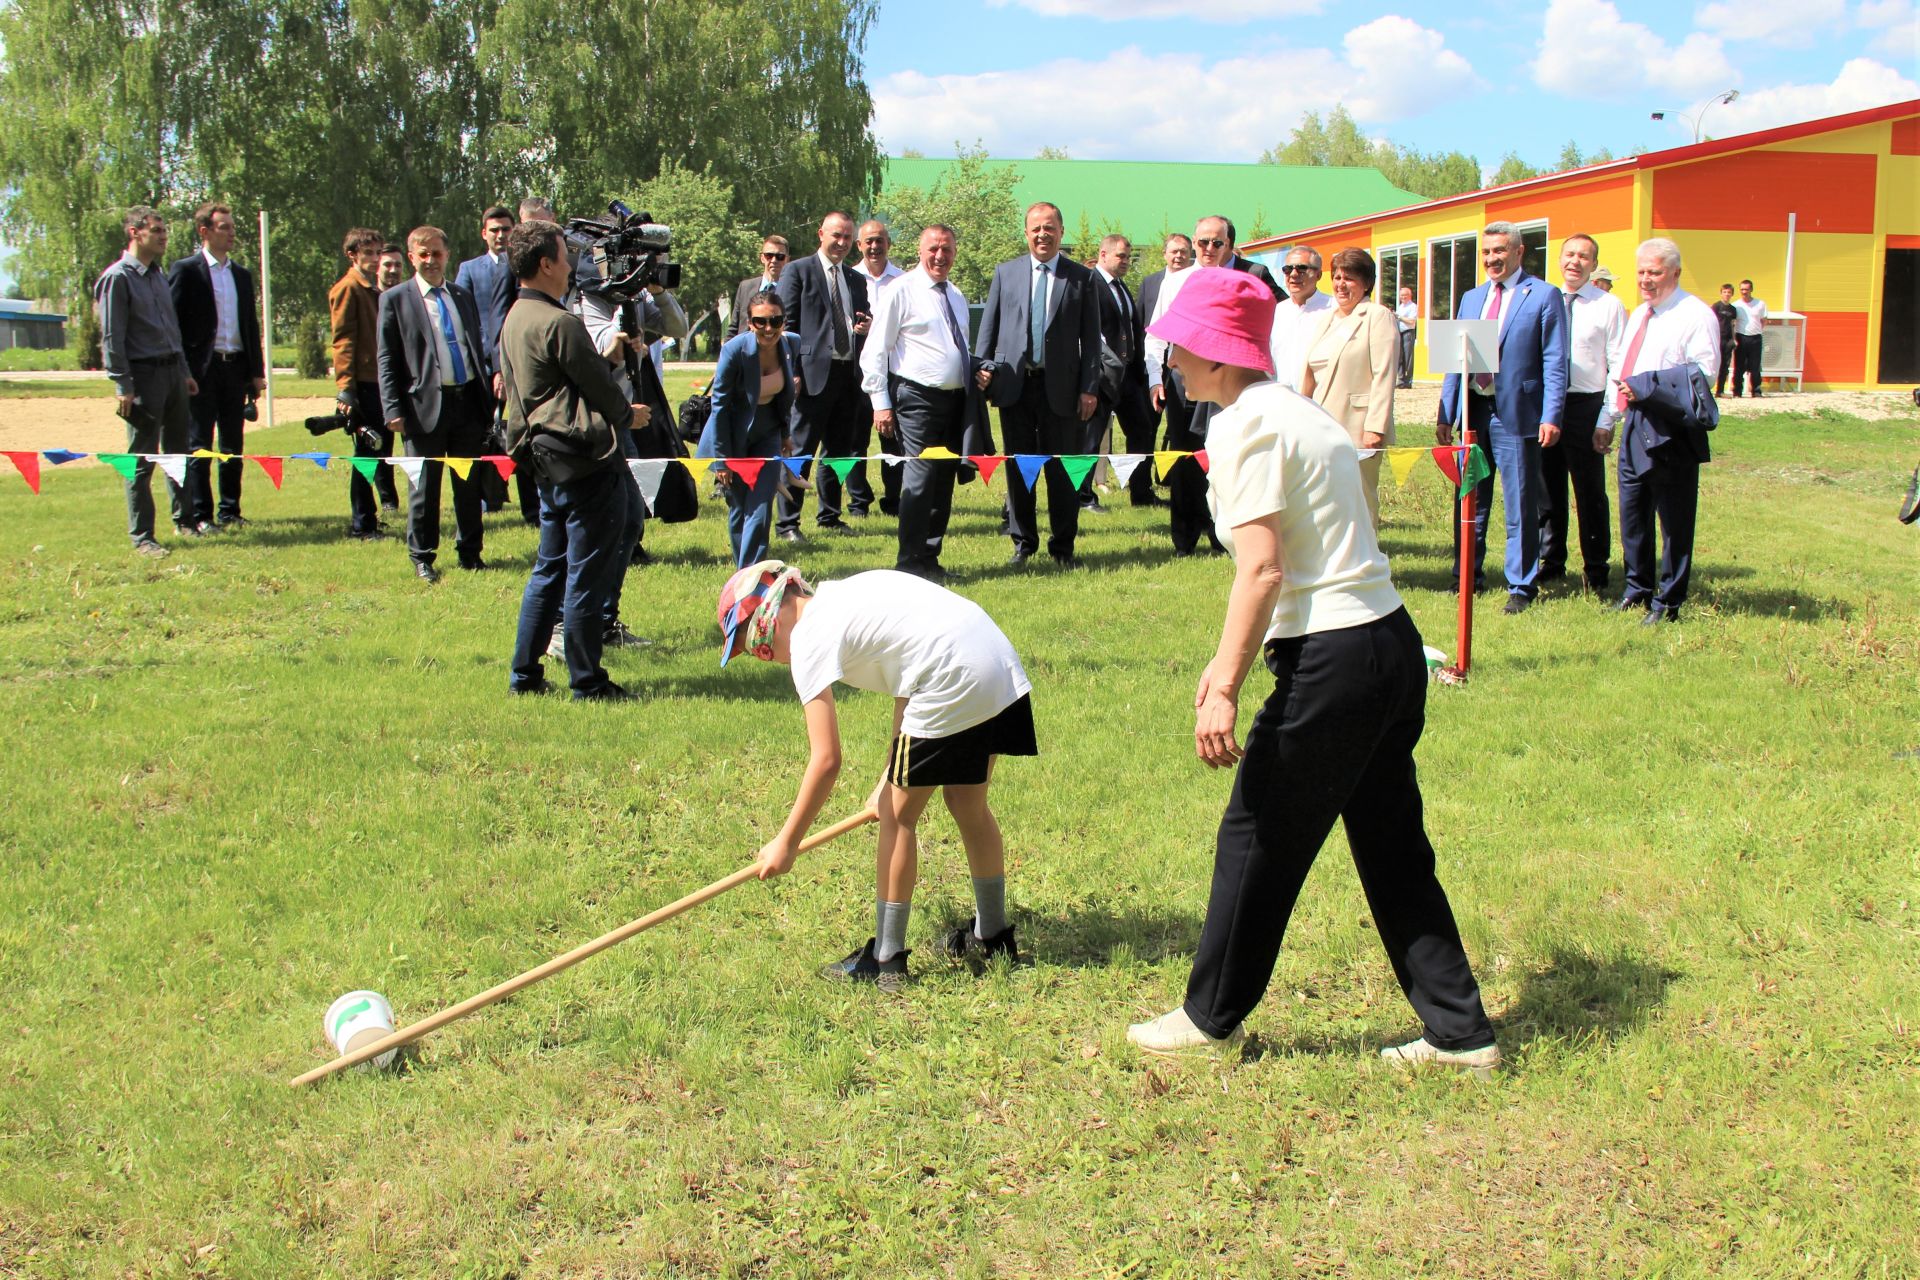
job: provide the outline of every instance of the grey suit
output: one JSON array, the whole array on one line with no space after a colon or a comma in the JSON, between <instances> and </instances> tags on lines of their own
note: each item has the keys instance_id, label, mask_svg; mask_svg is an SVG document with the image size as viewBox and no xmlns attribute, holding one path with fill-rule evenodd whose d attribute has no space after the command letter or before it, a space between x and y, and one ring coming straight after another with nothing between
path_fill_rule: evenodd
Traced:
<instances>
[{"instance_id":1,"label":"grey suit","mask_svg":"<svg viewBox=\"0 0 1920 1280\"><path fill-rule=\"evenodd\" d=\"M438 328L415 281L411 280L385 291L379 298L379 381L382 412L387 423L398 421L411 457L473 457L483 452L485 430L491 419L491 366L483 347L481 320L472 296L451 281L444 286L461 322L463 383L445 386L436 343ZM442 462L426 461L409 503L408 552L416 564L432 565L438 551ZM479 565L483 538L480 480L470 472L466 478L455 476L452 483L457 535L456 550L463 566Z\"/></svg>"},{"instance_id":2,"label":"grey suit","mask_svg":"<svg viewBox=\"0 0 1920 1280\"><path fill-rule=\"evenodd\" d=\"M850 457L858 447L862 433L871 429L871 406L860 386L858 359L862 339L849 328L846 355L834 355L829 280L817 253L787 263L777 287L785 309L787 332L794 338L801 383L792 435L795 457ZM841 526L841 482L830 468L820 467L812 475L817 497L816 523L823 528ZM855 317L870 311L865 275L843 260L838 273L848 312ZM779 499L778 528L782 535L798 532L802 504L797 486L785 486ZM864 477L864 462L850 475L848 487L856 504L860 497L854 477Z\"/></svg>"}]
</instances>

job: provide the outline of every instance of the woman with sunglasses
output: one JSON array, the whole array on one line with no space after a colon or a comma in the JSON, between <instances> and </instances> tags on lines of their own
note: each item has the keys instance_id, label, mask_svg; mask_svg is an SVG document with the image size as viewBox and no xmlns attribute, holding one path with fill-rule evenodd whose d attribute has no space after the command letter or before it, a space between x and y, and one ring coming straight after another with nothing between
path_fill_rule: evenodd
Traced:
<instances>
[{"instance_id":1,"label":"woman with sunglasses","mask_svg":"<svg viewBox=\"0 0 1920 1280\"><path fill-rule=\"evenodd\" d=\"M719 459L766 459L750 482L722 464L712 468L729 506L728 531L736 565L741 568L766 559L770 540L771 504L785 466L777 458L790 451L789 424L794 395L794 375L784 333L784 307L775 288L759 291L748 303L745 328L722 346L711 386L711 412L696 449L696 457Z\"/></svg>"}]
</instances>

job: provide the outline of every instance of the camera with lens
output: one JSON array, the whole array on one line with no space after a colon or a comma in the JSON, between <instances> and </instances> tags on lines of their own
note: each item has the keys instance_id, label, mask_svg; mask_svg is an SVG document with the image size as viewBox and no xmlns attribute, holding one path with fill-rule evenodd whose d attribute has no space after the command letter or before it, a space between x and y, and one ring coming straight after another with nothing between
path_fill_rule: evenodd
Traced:
<instances>
[{"instance_id":1,"label":"camera with lens","mask_svg":"<svg viewBox=\"0 0 1920 1280\"><path fill-rule=\"evenodd\" d=\"M569 219L565 231L569 244L576 249L593 254L601 275L579 280L580 289L618 303L632 302L651 285L670 290L680 287L681 267L669 260L672 228L656 222L645 212L636 213L618 199L607 206L613 220Z\"/></svg>"}]
</instances>

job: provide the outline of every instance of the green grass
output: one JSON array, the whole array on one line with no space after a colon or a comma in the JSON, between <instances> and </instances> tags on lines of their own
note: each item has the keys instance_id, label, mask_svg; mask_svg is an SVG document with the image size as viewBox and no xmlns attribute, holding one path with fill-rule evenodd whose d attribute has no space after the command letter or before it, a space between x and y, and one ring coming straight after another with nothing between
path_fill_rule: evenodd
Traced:
<instances>
[{"instance_id":1,"label":"green grass","mask_svg":"<svg viewBox=\"0 0 1920 1280\"><path fill-rule=\"evenodd\" d=\"M50 349L11 348L0 352L0 371L77 370L81 368L81 355L77 341L70 341L66 347ZM271 350L272 361L276 367L292 367L295 362L295 350L292 344L275 344ZM69 324L69 333L73 334L73 326Z\"/></svg>"},{"instance_id":2,"label":"green grass","mask_svg":"<svg viewBox=\"0 0 1920 1280\"><path fill-rule=\"evenodd\" d=\"M0 399L67 398L112 398L114 388L103 374L98 379L81 381L61 380L20 380L0 382ZM333 398L336 384L330 379L306 379L282 375L275 378L274 389L276 399L311 398ZM711 376L711 370L694 371L680 370L669 365L664 382L676 405L695 383L703 382Z\"/></svg>"},{"instance_id":3,"label":"green grass","mask_svg":"<svg viewBox=\"0 0 1920 1280\"><path fill-rule=\"evenodd\" d=\"M971 910L959 843L943 814L928 819L912 937L919 981L895 998L829 986L812 974L871 930L871 841L864 833L812 854L783 882L750 885L427 1040L403 1072L290 1091L286 1080L326 1059L319 1017L336 994L370 985L413 1021L740 867L783 815L805 753L800 713L783 669L717 663L712 598L726 571L718 510L647 535L659 563L629 577L627 618L657 645L610 661L645 700L615 709L506 697L506 664L531 536L505 517L489 522L491 572L417 584L399 547L345 543L345 477L291 466L283 493L248 473L250 530L148 563L127 553L118 480L103 468L50 470L38 499L0 467L0 717L15 727L0 775L0 979L10 1013L0 1048L0 1274L31 1276L1808 1276L1913 1276L1920 867L1920 532L1892 520L1920 424L1770 418L1723 427L1705 479L1695 601L1683 626L1649 630L1564 592L1515 620L1481 610L1472 683L1433 690L1421 759L1430 833L1511 1066L1492 1082L1394 1074L1369 1054L1414 1032L1337 833L1307 887L1244 1060L1175 1066L1135 1056L1123 1025L1177 1001L1200 922L1225 779L1192 759L1191 688L1214 643L1228 575L1223 561L1171 561L1158 517L1125 509L1087 522L1088 572L1005 574L992 493L963 488L949 560L1027 660L1044 755L998 771L1013 912L1035 965L973 977L930 958L927 939ZM1426 465L1385 503L1396 576L1429 642L1453 652L1444 487ZM850 768L829 815L852 813L881 766L889 707L860 693L841 700ZM891 562L889 521L801 557L822 578ZM288 453L308 439L287 427L254 443Z\"/></svg>"}]
</instances>

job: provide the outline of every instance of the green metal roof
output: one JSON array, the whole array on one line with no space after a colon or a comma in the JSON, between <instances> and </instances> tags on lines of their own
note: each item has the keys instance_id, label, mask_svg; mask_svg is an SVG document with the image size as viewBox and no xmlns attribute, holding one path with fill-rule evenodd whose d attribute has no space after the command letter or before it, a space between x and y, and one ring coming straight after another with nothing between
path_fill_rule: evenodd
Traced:
<instances>
[{"instance_id":1,"label":"green metal roof","mask_svg":"<svg viewBox=\"0 0 1920 1280\"><path fill-rule=\"evenodd\" d=\"M1094 232L1112 224L1139 241L1151 241L1162 228L1190 232L1199 218L1217 214L1233 219L1240 240L1252 239L1256 228L1268 231L1327 223L1418 203L1422 197L1393 187L1377 169L1255 164L1170 163L1136 161L995 159L986 162L993 169L1012 165L1021 179L1013 194L1021 207L1043 199L1061 206L1069 239L1075 234L1084 211ZM881 192L902 187L929 188L946 172L950 158L887 158Z\"/></svg>"}]
</instances>

